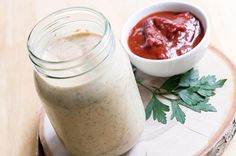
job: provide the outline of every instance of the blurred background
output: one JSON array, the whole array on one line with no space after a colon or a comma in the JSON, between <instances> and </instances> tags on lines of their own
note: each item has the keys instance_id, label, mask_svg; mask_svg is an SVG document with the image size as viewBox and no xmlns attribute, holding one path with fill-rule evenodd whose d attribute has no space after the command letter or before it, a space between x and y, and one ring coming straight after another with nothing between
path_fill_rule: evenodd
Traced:
<instances>
[{"instance_id":1,"label":"blurred background","mask_svg":"<svg viewBox=\"0 0 236 156\"><path fill-rule=\"evenodd\" d=\"M158 1L159 0L73 0L0 0L0 155L5 156L31 156L35 155L37 138L37 133L40 111L41 109L40 102L34 89L33 76L32 78L33 72L31 64L28 58L26 45L28 34L36 22L50 13L63 8L74 6L85 6L93 8L102 12L108 18L111 23L113 31L118 39L119 38L121 29L127 18L135 11L145 6ZM235 30L236 22L235 18L236 16L236 0L187 0L186 1L195 3L206 11L211 21L211 43L222 51L236 64L236 28ZM225 156L234 156L236 152L236 137L224 153Z\"/></svg>"}]
</instances>

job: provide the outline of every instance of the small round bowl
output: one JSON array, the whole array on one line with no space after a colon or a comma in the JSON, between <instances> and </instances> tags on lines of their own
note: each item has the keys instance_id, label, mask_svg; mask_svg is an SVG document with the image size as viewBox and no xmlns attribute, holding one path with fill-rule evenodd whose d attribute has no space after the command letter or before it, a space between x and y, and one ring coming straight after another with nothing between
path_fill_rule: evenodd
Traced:
<instances>
[{"instance_id":1,"label":"small round bowl","mask_svg":"<svg viewBox=\"0 0 236 156\"><path fill-rule=\"evenodd\" d=\"M167 2L161 2L153 4L138 11L133 14L127 21L122 30L121 35L121 43L123 47L128 54L131 61L136 67L145 73L154 76L163 77L167 77L183 73L187 71L192 68L195 64L201 60L207 49L209 42L209 21L205 12L198 7L190 3L174 1L169 1ZM148 15L156 12L160 12L162 11L188 12L190 12L199 19L204 29L204 36L198 45L191 50L185 54L173 58L160 60L155 60L143 58L133 53L130 49L128 45L128 39L131 29L142 19Z\"/></svg>"}]
</instances>

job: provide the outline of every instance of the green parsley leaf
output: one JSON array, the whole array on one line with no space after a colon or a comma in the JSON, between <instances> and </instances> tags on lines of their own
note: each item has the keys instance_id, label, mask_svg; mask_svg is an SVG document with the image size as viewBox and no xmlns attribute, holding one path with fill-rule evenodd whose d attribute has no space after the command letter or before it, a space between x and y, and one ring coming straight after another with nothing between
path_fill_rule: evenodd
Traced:
<instances>
[{"instance_id":1,"label":"green parsley leaf","mask_svg":"<svg viewBox=\"0 0 236 156\"><path fill-rule=\"evenodd\" d=\"M176 118L176 120L183 124L185 123L185 119L186 115L185 114L182 110L179 105L179 101L181 100L173 100L171 104L172 112L171 119Z\"/></svg>"},{"instance_id":2,"label":"green parsley leaf","mask_svg":"<svg viewBox=\"0 0 236 156\"><path fill-rule=\"evenodd\" d=\"M201 88L196 92L202 96L207 97L214 96L215 94L214 90L209 89L205 89Z\"/></svg>"},{"instance_id":3,"label":"green parsley leaf","mask_svg":"<svg viewBox=\"0 0 236 156\"><path fill-rule=\"evenodd\" d=\"M207 90L211 89L215 89L215 86L216 80L215 76L211 75L207 76L203 76L200 80L199 79L201 88L205 89L209 89Z\"/></svg>"},{"instance_id":4,"label":"green parsley leaf","mask_svg":"<svg viewBox=\"0 0 236 156\"><path fill-rule=\"evenodd\" d=\"M222 87L226 81L226 79L224 79L216 81L216 77L212 75L208 75L210 76L204 76L198 81L200 81L200 85L199 86L203 89L212 90L210 89L214 90L214 89Z\"/></svg>"},{"instance_id":5,"label":"green parsley leaf","mask_svg":"<svg viewBox=\"0 0 236 156\"><path fill-rule=\"evenodd\" d=\"M145 110L146 114L146 119L150 118L152 112L153 114L153 119L156 120L157 120L162 123L165 124L167 123L166 115L166 112L170 111L169 110L169 106L166 105L161 102L156 98L155 94L153 94L152 97Z\"/></svg>"},{"instance_id":6,"label":"green parsley leaf","mask_svg":"<svg viewBox=\"0 0 236 156\"><path fill-rule=\"evenodd\" d=\"M149 119L151 115L153 110L154 104L153 104L155 100L152 98L149 102L145 109L146 119L147 121Z\"/></svg>"},{"instance_id":7,"label":"green parsley leaf","mask_svg":"<svg viewBox=\"0 0 236 156\"><path fill-rule=\"evenodd\" d=\"M228 79L221 79L223 80L218 80L215 84L215 88L219 88L223 87L223 86L227 80Z\"/></svg>"},{"instance_id":8,"label":"green parsley leaf","mask_svg":"<svg viewBox=\"0 0 236 156\"><path fill-rule=\"evenodd\" d=\"M215 112L217 111L215 107L210 104L207 103L207 99L206 101L198 103L197 105L189 105L182 101L178 101L178 105L179 104L188 108L196 112L201 113L202 111L207 112Z\"/></svg>"},{"instance_id":9,"label":"green parsley leaf","mask_svg":"<svg viewBox=\"0 0 236 156\"><path fill-rule=\"evenodd\" d=\"M196 112L201 113L201 109L200 111L199 109L194 107L193 105L189 105L185 103L185 102L180 99L178 102L178 104L186 107L187 108L191 109L191 110Z\"/></svg>"},{"instance_id":10,"label":"green parsley leaf","mask_svg":"<svg viewBox=\"0 0 236 156\"><path fill-rule=\"evenodd\" d=\"M181 87L188 87L192 84L195 84L195 81L198 80L199 76L199 74L198 70L197 70L192 69L188 71L184 74L183 75L180 80L179 85Z\"/></svg>"},{"instance_id":11,"label":"green parsley leaf","mask_svg":"<svg viewBox=\"0 0 236 156\"><path fill-rule=\"evenodd\" d=\"M182 90L178 93L179 96L186 104L191 105L195 105L199 103L200 102L205 101L205 99L196 93L191 90L191 87L190 89L186 89Z\"/></svg>"},{"instance_id":12,"label":"green parsley leaf","mask_svg":"<svg viewBox=\"0 0 236 156\"><path fill-rule=\"evenodd\" d=\"M212 105L207 102L209 102L209 98L215 95L215 90L222 87L226 83L226 79L217 80L214 75L202 76L200 79L198 70L192 69L183 74L173 76L168 79L162 84L160 88L155 87L151 86L147 86L140 81L136 82L147 90L152 93L152 97L149 102L145 110L146 115L146 119L149 119L152 115L154 120L156 120L161 123L166 124L167 120L166 114L170 111L169 106L161 102L157 97L161 97L171 102L171 109L172 113L171 116L171 120L175 118L179 122L183 124L185 123L185 119L186 117L185 113L181 109L180 105L199 113L204 112L217 112L216 108ZM137 69L133 67L134 72ZM172 96L167 96L171 94ZM175 98L169 98L173 97Z\"/></svg>"},{"instance_id":13,"label":"green parsley leaf","mask_svg":"<svg viewBox=\"0 0 236 156\"><path fill-rule=\"evenodd\" d=\"M206 102L200 102L198 105L194 106L194 109L199 111L202 112L200 111L209 112L217 112L216 108L210 104L209 104Z\"/></svg>"},{"instance_id":14,"label":"green parsley leaf","mask_svg":"<svg viewBox=\"0 0 236 156\"><path fill-rule=\"evenodd\" d=\"M173 76L168 79L162 84L160 88L162 89L166 89L165 90L170 92L174 90L178 87L180 79L182 75L175 75L177 76Z\"/></svg>"}]
</instances>

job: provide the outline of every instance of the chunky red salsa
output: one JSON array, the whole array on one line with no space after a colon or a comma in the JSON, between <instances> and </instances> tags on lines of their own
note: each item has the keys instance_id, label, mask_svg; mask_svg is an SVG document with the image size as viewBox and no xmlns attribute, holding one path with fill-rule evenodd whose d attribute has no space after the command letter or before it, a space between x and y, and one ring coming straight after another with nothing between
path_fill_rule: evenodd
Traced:
<instances>
[{"instance_id":1,"label":"chunky red salsa","mask_svg":"<svg viewBox=\"0 0 236 156\"><path fill-rule=\"evenodd\" d=\"M129 47L133 53L141 57L149 59L166 59L171 58L182 55L188 52L196 46L200 42L204 35L204 31L199 20L190 13L188 12L157 12L146 17L139 21L131 31L129 35L128 42Z\"/></svg>"}]
</instances>

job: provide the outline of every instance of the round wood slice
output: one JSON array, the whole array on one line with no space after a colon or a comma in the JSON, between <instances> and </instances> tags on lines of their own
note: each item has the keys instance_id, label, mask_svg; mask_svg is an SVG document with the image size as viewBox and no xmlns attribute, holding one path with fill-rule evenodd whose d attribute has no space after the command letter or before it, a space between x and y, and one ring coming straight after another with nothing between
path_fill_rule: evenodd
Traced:
<instances>
[{"instance_id":1,"label":"round wood slice","mask_svg":"<svg viewBox=\"0 0 236 156\"><path fill-rule=\"evenodd\" d=\"M200 114L184 108L183 109L186 115L186 120L185 124L180 124L174 120L170 120L170 112L168 115L168 123L164 125L152 120L151 118L147 121L145 129L139 141L134 148L124 155L127 156L182 156L205 155L214 156L221 155L225 148L232 138L235 132L236 126L235 120L234 120L236 108L236 69L232 62L221 52L216 48L210 45L208 52L198 65L195 68L199 69L200 75L215 75L219 79L227 78L227 80L223 88L217 89L215 96L211 98L210 103L216 107L217 112L205 113ZM69 156L69 153L64 148L62 144L58 138L45 113L42 113L39 131L39 134L46 156ZM165 79L163 78L151 77L139 71L136 74L137 79L143 80L143 83L153 86L159 86ZM148 91L141 87L139 87L144 104L145 106L151 95Z\"/></svg>"}]
</instances>

